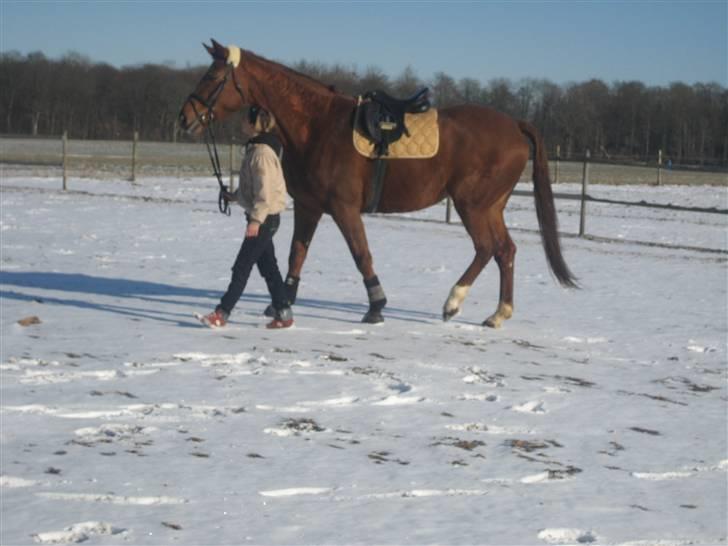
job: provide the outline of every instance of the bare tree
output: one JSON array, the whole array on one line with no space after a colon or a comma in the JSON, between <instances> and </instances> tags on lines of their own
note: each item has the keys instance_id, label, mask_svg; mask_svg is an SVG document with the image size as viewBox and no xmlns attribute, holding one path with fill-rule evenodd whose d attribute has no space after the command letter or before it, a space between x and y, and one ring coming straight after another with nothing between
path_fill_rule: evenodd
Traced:
<instances>
[{"instance_id":1,"label":"bare tree","mask_svg":"<svg viewBox=\"0 0 728 546\"><path fill-rule=\"evenodd\" d=\"M520 119L529 120L539 127L549 143L560 143L566 156L583 153L586 147L610 156L654 157L658 148L675 162L728 163L728 89L716 83L672 84L668 87L648 87L639 81L618 82L608 85L598 79L561 86L547 80L525 79L515 83L499 77L484 84L472 78L462 78L457 82L445 72L437 72L429 82L436 105L441 108L461 103L485 104ZM70 53L58 60L47 59L40 51L23 56L13 51L0 54L0 129L8 133L56 135L67 129L74 138L130 138L136 129L143 139L176 140L176 117L182 102L206 70L206 66L188 66L184 68L149 64L118 69L107 64L93 62L78 53ZM410 96L425 85L409 65L393 79L377 67L368 67L361 76L355 68L338 64L334 66L303 60L293 65L294 69L352 95L375 89L382 89L400 97ZM218 138L227 140L239 138L241 113L217 127Z\"/></svg>"}]
</instances>

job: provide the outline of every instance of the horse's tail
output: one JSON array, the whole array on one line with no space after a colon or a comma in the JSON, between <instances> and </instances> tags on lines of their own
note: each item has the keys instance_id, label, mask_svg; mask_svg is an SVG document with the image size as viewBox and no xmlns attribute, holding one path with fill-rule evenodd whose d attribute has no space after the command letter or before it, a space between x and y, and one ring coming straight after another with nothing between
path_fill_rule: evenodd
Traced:
<instances>
[{"instance_id":1,"label":"horse's tail","mask_svg":"<svg viewBox=\"0 0 728 546\"><path fill-rule=\"evenodd\" d=\"M558 224L548 167L548 163L542 137L535 127L524 121L518 121L519 128L529 139L532 143L534 148L533 171L534 194L537 216L543 245L550 268L561 285L567 287L578 287L575 276L571 272L566 264L562 255L558 233Z\"/></svg>"}]
</instances>

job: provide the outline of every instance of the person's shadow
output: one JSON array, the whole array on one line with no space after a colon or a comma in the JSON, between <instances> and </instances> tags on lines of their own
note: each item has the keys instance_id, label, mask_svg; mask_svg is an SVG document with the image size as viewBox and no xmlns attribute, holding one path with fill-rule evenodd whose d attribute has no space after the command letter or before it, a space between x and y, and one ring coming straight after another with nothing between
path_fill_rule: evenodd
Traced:
<instances>
[{"instance_id":1,"label":"person's shadow","mask_svg":"<svg viewBox=\"0 0 728 546\"><path fill-rule=\"evenodd\" d=\"M184 326L197 325L192 319L192 309L199 308L206 310L213 307L218 302L222 292L218 290L199 289L147 281L93 276L75 273L0 271L0 299L50 304L97 310L125 315L139 320L148 319ZM296 315L341 320L326 315L327 310L362 316L368 309L367 305L300 298L295 303ZM429 322L439 317L435 314L387 307L384 316L412 322ZM244 294L240 300L257 304L261 311L271 301L268 295ZM19 289L25 288L47 290L77 294L72 297L61 297L46 295L35 295ZM101 301L83 297L84 293L89 296L100 296L128 300L123 303ZM184 306L185 310L177 312L170 309L170 305ZM358 319L353 318L346 322L359 323ZM133 302L145 303L141 307ZM16 289L5 289L12 286Z\"/></svg>"}]
</instances>

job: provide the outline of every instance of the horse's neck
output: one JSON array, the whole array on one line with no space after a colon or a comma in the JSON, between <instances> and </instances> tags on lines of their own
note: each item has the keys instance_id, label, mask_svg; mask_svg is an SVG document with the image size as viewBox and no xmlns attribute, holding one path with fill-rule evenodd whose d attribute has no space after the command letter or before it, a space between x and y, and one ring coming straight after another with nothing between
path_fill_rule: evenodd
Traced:
<instances>
[{"instance_id":1,"label":"horse's neck","mask_svg":"<svg viewBox=\"0 0 728 546\"><path fill-rule=\"evenodd\" d=\"M274 114L283 137L286 148L305 149L309 143L313 128L320 121L326 119L334 104L347 99L329 89L325 85L268 60L254 56L248 58L248 68L251 78L251 93L261 106Z\"/></svg>"}]
</instances>

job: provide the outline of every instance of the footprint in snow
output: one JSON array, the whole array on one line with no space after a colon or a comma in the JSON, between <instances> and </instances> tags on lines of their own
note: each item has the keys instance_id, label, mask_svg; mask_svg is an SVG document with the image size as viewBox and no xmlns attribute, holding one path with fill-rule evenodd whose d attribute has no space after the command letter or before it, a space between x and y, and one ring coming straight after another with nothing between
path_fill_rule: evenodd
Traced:
<instances>
[{"instance_id":1,"label":"footprint in snow","mask_svg":"<svg viewBox=\"0 0 728 546\"><path fill-rule=\"evenodd\" d=\"M300 487L296 488L292 488L272 490L263 491L259 491L259 495L267 497L288 497L304 495L319 495L329 493L333 491L331 488L321 487Z\"/></svg>"},{"instance_id":2,"label":"footprint in snow","mask_svg":"<svg viewBox=\"0 0 728 546\"><path fill-rule=\"evenodd\" d=\"M74 524L59 531L42 532L31 535L37 544L57 544L80 543L90 539L95 536L104 535L117 535L125 532L125 529L116 528L105 522L89 521Z\"/></svg>"},{"instance_id":3,"label":"footprint in snow","mask_svg":"<svg viewBox=\"0 0 728 546\"><path fill-rule=\"evenodd\" d=\"M122 496L110 494L65 493L55 492L39 492L36 496L51 500L87 502L105 504L133 506L145 506L174 505L185 504L189 502L187 499L167 496L156 496L142 497Z\"/></svg>"},{"instance_id":4,"label":"footprint in snow","mask_svg":"<svg viewBox=\"0 0 728 546\"><path fill-rule=\"evenodd\" d=\"M544 402L540 401L530 401L523 404L511 406L510 410L511 409L518 412L525 413L543 414L547 412Z\"/></svg>"},{"instance_id":5,"label":"footprint in snow","mask_svg":"<svg viewBox=\"0 0 728 546\"><path fill-rule=\"evenodd\" d=\"M582 472L582 469L570 466L565 469L549 470L536 474L523 477L519 481L524 484L539 484L566 480L574 475Z\"/></svg>"},{"instance_id":6,"label":"footprint in snow","mask_svg":"<svg viewBox=\"0 0 728 546\"><path fill-rule=\"evenodd\" d=\"M32 480L28 480L23 478L4 475L0 476L0 488L6 488L11 489L18 488L31 487L37 484L37 482Z\"/></svg>"},{"instance_id":7,"label":"footprint in snow","mask_svg":"<svg viewBox=\"0 0 728 546\"><path fill-rule=\"evenodd\" d=\"M598 539L597 535L592 531L584 531L579 529L569 528L553 528L551 529L544 529L539 532L538 538L550 544L587 544L596 542Z\"/></svg>"},{"instance_id":8,"label":"footprint in snow","mask_svg":"<svg viewBox=\"0 0 728 546\"><path fill-rule=\"evenodd\" d=\"M487 393L475 394L465 393L458 396L456 400L467 401L479 401L496 402L500 400L499 396L495 394Z\"/></svg>"},{"instance_id":9,"label":"footprint in snow","mask_svg":"<svg viewBox=\"0 0 728 546\"><path fill-rule=\"evenodd\" d=\"M497 387L501 387L505 386L504 375L499 373L491 374L477 366L473 366L465 370L469 373L461 380L468 384L488 384Z\"/></svg>"}]
</instances>

